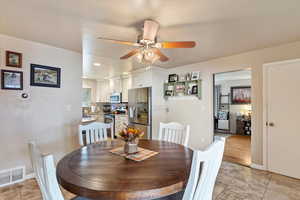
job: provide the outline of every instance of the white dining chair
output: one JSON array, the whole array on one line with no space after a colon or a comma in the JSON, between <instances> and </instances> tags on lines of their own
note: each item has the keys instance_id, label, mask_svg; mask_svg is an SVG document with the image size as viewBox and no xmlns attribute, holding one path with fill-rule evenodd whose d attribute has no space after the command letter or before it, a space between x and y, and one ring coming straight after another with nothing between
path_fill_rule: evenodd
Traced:
<instances>
[{"instance_id":1,"label":"white dining chair","mask_svg":"<svg viewBox=\"0 0 300 200\"><path fill-rule=\"evenodd\" d=\"M55 167L53 155L49 154L45 155L42 154L34 141L30 141L28 145L29 145L29 148L31 160L32 165L34 170L35 176L41 192L43 200L64 200L64 198L59 186L56 176L56 169ZM71 199L74 200L90 200L85 198L79 197L75 197Z\"/></svg>"},{"instance_id":2,"label":"white dining chair","mask_svg":"<svg viewBox=\"0 0 300 200\"><path fill-rule=\"evenodd\" d=\"M218 137L220 138L215 138L214 142L207 150L203 151L194 151L192 164L191 171L187 186L183 196L183 200L212 200L213 191L215 183L222 161L224 151L225 143L225 138Z\"/></svg>"},{"instance_id":3,"label":"white dining chair","mask_svg":"<svg viewBox=\"0 0 300 200\"><path fill-rule=\"evenodd\" d=\"M37 180L42 196L43 200L64 200L64 198L62 194L58 183L56 177L56 171L53 158L53 155L42 155L38 148L37 147L34 141L30 141L32 142L29 142L29 147L32 165L34 170L36 180Z\"/></svg>"},{"instance_id":4,"label":"white dining chair","mask_svg":"<svg viewBox=\"0 0 300 200\"><path fill-rule=\"evenodd\" d=\"M114 137L114 136L112 124L98 122L94 122L87 125L80 125L79 128L79 144L82 146L94 143L96 142L105 141L108 139L107 129L110 129L111 131L111 138L113 141Z\"/></svg>"},{"instance_id":5,"label":"white dining chair","mask_svg":"<svg viewBox=\"0 0 300 200\"><path fill-rule=\"evenodd\" d=\"M185 126L175 122L170 122L172 123L160 123L159 134L159 140L161 140L165 141L172 142L186 146L188 145L189 136L190 132L190 127L189 125Z\"/></svg>"}]
</instances>

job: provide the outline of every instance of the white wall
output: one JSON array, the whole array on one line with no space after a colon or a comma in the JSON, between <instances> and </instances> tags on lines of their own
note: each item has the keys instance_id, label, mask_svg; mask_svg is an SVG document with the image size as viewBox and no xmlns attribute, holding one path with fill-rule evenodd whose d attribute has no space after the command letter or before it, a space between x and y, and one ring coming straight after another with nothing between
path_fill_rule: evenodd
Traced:
<instances>
[{"instance_id":1,"label":"white wall","mask_svg":"<svg viewBox=\"0 0 300 200\"><path fill-rule=\"evenodd\" d=\"M152 72L151 79L152 85L151 83L152 89L152 138L154 139L158 139L159 128L160 122L165 122L166 120L167 113L166 112L166 102L164 98L163 89L163 85L168 76L167 71L158 67L152 67L151 72Z\"/></svg>"},{"instance_id":2,"label":"white wall","mask_svg":"<svg viewBox=\"0 0 300 200\"><path fill-rule=\"evenodd\" d=\"M230 93L231 91L231 87L242 86L251 86L251 79L244 79L238 80L239 79L235 80L228 80L216 81L216 85L221 85L221 91L222 95L226 95Z\"/></svg>"},{"instance_id":3,"label":"white wall","mask_svg":"<svg viewBox=\"0 0 300 200\"><path fill-rule=\"evenodd\" d=\"M82 58L80 54L70 51L34 42L14 38L3 35L0 35L0 43L1 69L19 70L24 72L24 91L12 91L0 89L0 170L14 167L20 165L24 165L28 168L27 172L31 170L31 166L28 152L27 143L30 140L36 140L41 147L42 151L46 153L53 153L57 161L65 154L73 150L78 146L77 135L77 126L81 118L81 105L82 85L81 81L82 71ZM30 87L30 63L52 66L61 68L61 88ZM23 65L22 69L5 67L5 50L10 50L23 53ZM30 94L30 100L21 100L20 96L22 92L26 92Z\"/></svg>"},{"instance_id":4,"label":"white wall","mask_svg":"<svg viewBox=\"0 0 300 200\"><path fill-rule=\"evenodd\" d=\"M202 100L192 99L172 99L167 102L170 111L167 120L170 121L182 121L191 125L191 136L190 145L197 148L204 148L212 142L213 136L213 73L216 73L251 68L252 70L252 105L253 115L252 120L253 124L252 147L252 162L256 164L263 164L263 158L262 136L263 132L263 107L262 90L263 78L262 67L264 63L299 58L300 56L300 42L296 42L275 47L262 49L227 57L211 60L206 62L196 63L171 69L169 73L183 73L193 71L200 71L203 81L202 92L203 96Z\"/></svg>"}]
</instances>

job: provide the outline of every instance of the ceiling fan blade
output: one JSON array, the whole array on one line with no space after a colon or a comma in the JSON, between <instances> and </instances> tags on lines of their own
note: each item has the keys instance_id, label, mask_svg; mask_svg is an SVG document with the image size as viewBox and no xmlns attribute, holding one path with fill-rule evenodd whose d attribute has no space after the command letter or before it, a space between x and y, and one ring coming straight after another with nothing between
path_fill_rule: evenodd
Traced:
<instances>
[{"instance_id":1,"label":"ceiling fan blade","mask_svg":"<svg viewBox=\"0 0 300 200\"><path fill-rule=\"evenodd\" d=\"M122 59L127 59L136 54L139 52L139 49L135 49L131 51L127 54L119 58Z\"/></svg>"},{"instance_id":2,"label":"ceiling fan blade","mask_svg":"<svg viewBox=\"0 0 300 200\"><path fill-rule=\"evenodd\" d=\"M159 28L159 24L157 22L150 20L146 20L144 23L143 39L148 40L154 41L157 34Z\"/></svg>"},{"instance_id":3,"label":"ceiling fan blade","mask_svg":"<svg viewBox=\"0 0 300 200\"><path fill-rule=\"evenodd\" d=\"M98 37L98 39L114 43L119 44L134 46L142 46L139 44L134 42L119 40L110 39L108 38Z\"/></svg>"},{"instance_id":4,"label":"ceiling fan blade","mask_svg":"<svg viewBox=\"0 0 300 200\"><path fill-rule=\"evenodd\" d=\"M192 48L196 46L196 42L192 41L179 41L177 42L161 42L156 44L157 47L160 48Z\"/></svg>"},{"instance_id":5,"label":"ceiling fan blade","mask_svg":"<svg viewBox=\"0 0 300 200\"><path fill-rule=\"evenodd\" d=\"M169 58L162 53L159 49L155 48L152 49L152 50L154 54L158 55L159 56L159 60L162 62L165 62L169 60Z\"/></svg>"}]
</instances>

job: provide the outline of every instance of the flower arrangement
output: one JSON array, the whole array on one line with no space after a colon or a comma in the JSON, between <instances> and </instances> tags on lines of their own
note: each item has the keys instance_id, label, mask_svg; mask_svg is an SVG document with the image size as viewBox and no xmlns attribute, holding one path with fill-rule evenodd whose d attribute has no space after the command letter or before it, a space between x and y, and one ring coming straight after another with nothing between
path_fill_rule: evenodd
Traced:
<instances>
[{"instance_id":1,"label":"flower arrangement","mask_svg":"<svg viewBox=\"0 0 300 200\"><path fill-rule=\"evenodd\" d=\"M138 140L135 139L142 137L144 134L144 132L139 129L132 127L126 124L124 124L125 126L125 128L120 131L119 134L120 138L124 140L125 142L124 149L124 153L127 154L133 154L138 152Z\"/></svg>"},{"instance_id":2,"label":"flower arrangement","mask_svg":"<svg viewBox=\"0 0 300 200\"><path fill-rule=\"evenodd\" d=\"M130 125L125 124L125 128L123 129L119 132L119 136L126 142L130 142L135 141L135 139L142 137L144 134L144 132L143 132L139 129L132 127L128 126Z\"/></svg>"}]
</instances>

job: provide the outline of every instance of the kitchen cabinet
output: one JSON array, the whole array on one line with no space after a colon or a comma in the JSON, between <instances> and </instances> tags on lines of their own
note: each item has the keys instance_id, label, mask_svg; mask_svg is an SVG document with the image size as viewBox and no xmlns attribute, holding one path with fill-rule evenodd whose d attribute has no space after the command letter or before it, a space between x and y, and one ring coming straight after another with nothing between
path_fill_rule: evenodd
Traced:
<instances>
[{"instance_id":1,"label":"kitchen cabinet","mask_svg":"<svg viewBox=\"0 0 300 200\"><path fill-rule=\"evenodd\" d=\"M110 90L109 85L109 81L107 80L103 80L105 81L98 81L97 84L97 102L109 102L109 98L111 93Z\"/></svg>"},{"instance_id":2,"label":"kitchen cabinet","mask_svg":"<svg viewBox=\"0 0 300 200\"><path fill-rule=\"evenodd\" d=\"M100 102L108 102L110 101L110 97L112 93L122 93L122 101L124 102L128 102L128 91L131 87L132 84L131 77L127 76L128 77L118 78L113 78L108 80L98 81L97 84L97 101Z\"/></svg>"},{"instance_id":3,"label":"kitchen cabinet","mask_svg":"<svg viewBox=\"0 0 300 200\"><path fill-rule=\"evenodd\" d=\"M128 102L128 90L131 89L131 77L124 77L122 80L122 102Z\"/></svg>"},{"instance_id":4,"label":"kitchen cabinet","mask_svg":"<svg viewBox=\"0 0 300 200\"><path fill-rule=\"evenodd\" d=\"M122 92L122 102L128 102L128 90L133 88L152 87L152 98L153 96L152 104L154 105L158 104L159 105L164 101L163 94L163 84L167 77L167 73L161 69L153 67L149 69L142 68L144 69L136 71L128 75L114 78L108 80L98 81L97 88L97 102L110 102L110 95L115 92Z\"/></svg>"},{"instance_id":5,"label":"kitchen cabinet","mask_svg":"<svg viewBox=\"0 0 300 200\"><path fill-rule=\"evenodd\" d=\"M151 87L152 83L152 74L151 70L145 70L147 71L140 72L136 72L132 74L132 88L138 88L147 87Z\"/></svg>"},{"instance_id":6,"label":"kitchen cabinet","mask_svg":"<svg viewBox=\"0 0 300 200\"><path fill-rule=\"evenodd\" d=\"M122 81L120 77L116 77L118 78L113 78L109 80L109 85L111 95L113 93L118 93L122 92Z\"/></svg>"}]
</instances>

